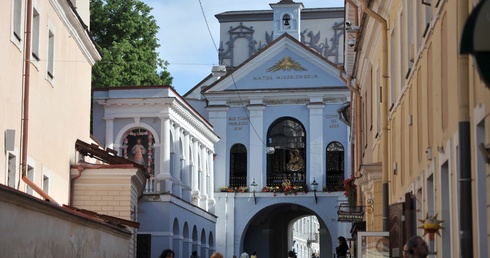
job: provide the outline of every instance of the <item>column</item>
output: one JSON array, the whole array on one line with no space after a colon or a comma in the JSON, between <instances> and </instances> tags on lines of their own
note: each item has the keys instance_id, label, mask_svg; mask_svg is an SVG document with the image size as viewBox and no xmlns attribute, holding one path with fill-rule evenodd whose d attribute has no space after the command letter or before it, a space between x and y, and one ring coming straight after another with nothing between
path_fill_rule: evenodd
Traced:
<instances>
[{"instance_id":1,"label":"column","mask_svg":"<svg viewBox=\"0 0 490 258\"><path fill-rule=\"evenodd\" d=\"M190 156L189 149L190 145L190 140L189 132L185 131L183 132L184 138L183 149L183 167L182 171L183 175L182 177L183 183L183 196L184 200L189 201L190 201L190 190L191 192L190 177L191 173L190 168Z\"/></svg>"},{"instance_id":2,"label":"column","mask_svg":"<svg viewBox=\"0 0 490 258\"><path fill-rule=\"evenodd\" d=\"M201 176L200 193L201 203L200 207L206 210L207 204L207 186L206 188L207 182L207 172L208 174L207 165L207 157L208 159L207 151L206 147L203 145L200 146L201 153L200 158L201 159L200 166L200 178Z\"/></svg>"},{"instance_id":3,"label":"column","mask_svg":"<svg viewBox=\"0 0 490 258\"><path fill-rule=\"evenodd\" d=\"M214 160L214 171L216 171L214 181L215 185L222 186L228 185L229 179L229 174L227 168L227 157L229 154L226 146L227 142L227 115L228 107L208 107L207 109L209 113L209 122L214 126L214 132L221 138L214 146L215 153L221 153Z\"/></svg>"},{"instance_id":4,"label":"column","mask_svg":"<svg viewBox=\"0 0 490 258\"><path fill-rule=\"evenodd\" d=\"M249 188L252 181L254 177L257 184L257 189L260 189L266 184L264 180L266 176L265 169L266 164L264 162L265 151L266 145L266 136L264 132L263 123L263 112L266 106L262 105L252 105L247 107L250 113L249 116L250 120L249 127L250 127L249 134L249 149L248 176L248 180L247 185Z\"/></svg>"},{"instance_id":5,"label":"column","mask_svg":"<svg viewBox=\"0 0 490 258\"><path fill-rule=\"evenodd\" d=\"M307 162L307 172L309 172L309 176L307 173L307 177L309 180L309 186L314 178L318 184L318 189L321 191L325 182L324 173L325 169L323 165L325 159L324 155L325 151L323 136L323 125L324 121L323 116L323 109L326 105L317 102L317 103L306 105L309 109L309 130L306 135L309 135L309 140L308 144L309 152L308 150L309 156Z\"/></svg>"},{"instance_id":6,"label":"column","mask_svg":"<svg viewBox=\"0 0 490 258\"><path fill-rule=\"evenodd\" d=\"M114 131L113 133L114 118L112 117L104 117L106 124L105 143L105 147L113 149L114 145L114 141L113 137Z\"/></svg>"},{"instance_id":7,"label":"column","mask_svg":"<svg viewBox=\"0 0 490 258\"><path fill-rule=\"evenodd\" d=\"M161 130L160 134L162 135L161 139L161 155L160 159L161 163L159 171L155 171L157 179L158 179L159 183L158 191L161 192L171 191L172 187L172 180L171 182L172 177L170 173L170 117L160 117L161 121Z\"/></svg>"},{"instance_id":8,"label":"column","mask_svg":"<svg viewBox=\"0 0 490 258\"><path fill-rule=\"evenodd\" d=\"M175 134L174 141L174 146L173 163L173 167L171 168L173 173L172 182L173 180L172 193L175 195L181 198L182 198L182 182L181 178L183 166L182 167L183 159L183 150L178 149L181 145L180 146L181 134L181 128L179 124L175 123L173 125Z\"/></svg>"},{"instance_id":9,"label":"column","mask_svg":"<svg viewBox=\"0 0 490 258\"><path fill-rule=\"evenodd\" d=\"M192 203L197 206L198 206L198 198L200 193L199 188L199 164L198 159L199 143L197 139L193 137L192 142L193 147L192 149L193 153L192 168L191 174L192 172L192 192L191 190L192 198Z\"/></svg>"},{"instance_id":10,"label":"column","mask_svg":"<svg viewBox=\"0 0 490 258\"><path fill-rule=\"evenodd\" d=\"M208 200L208 211L211 211L213 214L214 212L215 201L214 196L215 189L214 186L214 163L213 158L214 160L214 154L212 150L208 150L208 154L209 170L208 174L209 182L209 187L208 191L209 195Z\"/></svg>"}]
</instances>

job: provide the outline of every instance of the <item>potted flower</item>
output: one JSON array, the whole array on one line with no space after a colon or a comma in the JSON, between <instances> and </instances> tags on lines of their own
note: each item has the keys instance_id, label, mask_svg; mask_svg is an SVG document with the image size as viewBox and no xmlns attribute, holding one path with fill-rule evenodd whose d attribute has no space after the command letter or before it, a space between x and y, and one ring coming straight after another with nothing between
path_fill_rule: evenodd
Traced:
<instances>
[{"instance_id":1,"label":"potted flower","mask_svg":"<svg viewBox=\"0 0 490 258\"><path fill-rule=\"evenodd\" d=\"M348 202L351 207L355 206L356 205L357 197L357 187L355 184L355 177L352 175L350 178L346 179L343 181L344 191L344 195L348 198Z\"/></svg>"}]
</instances>

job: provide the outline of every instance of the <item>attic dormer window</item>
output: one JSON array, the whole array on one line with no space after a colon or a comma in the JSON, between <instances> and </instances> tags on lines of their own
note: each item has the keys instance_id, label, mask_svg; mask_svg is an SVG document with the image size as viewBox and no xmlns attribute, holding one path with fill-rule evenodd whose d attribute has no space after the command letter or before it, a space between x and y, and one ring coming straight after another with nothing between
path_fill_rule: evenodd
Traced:
<instances>
[{"instance_id":1,"label":"attic dormer window","mask_svg":"<svg viewBox=\"0 0 490 258\"><path fill-rule=\"evenodd\" d=\"M283 17L283 24L285 28L289 28L290 24L290 19L291 19L289 15L287 14L286 13Z\"/></svg>"}]
</instances>

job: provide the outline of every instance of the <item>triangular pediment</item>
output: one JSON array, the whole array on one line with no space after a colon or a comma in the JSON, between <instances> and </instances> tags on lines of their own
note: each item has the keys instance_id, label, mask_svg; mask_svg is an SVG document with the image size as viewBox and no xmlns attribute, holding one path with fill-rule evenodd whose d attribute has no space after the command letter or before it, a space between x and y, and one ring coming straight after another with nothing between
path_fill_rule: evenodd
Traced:
<instances>
[{"instance_id":1,"label":"triangular pediment","mask_svg":"<svg viewBox=\"0 0 490 258\"><path fill-rule=\"evenodd\" d=\"M286 34L284 34L265 49L256 54L246 61L231 73L220 79L205 90L205 93L209 93L223 91L253 91L262 90L293 89L297 90L301 88L310 89L336 87L345 87L345 83L339 78L338 71L334 64L293 38Z\"/></svg>"}]
</instances>

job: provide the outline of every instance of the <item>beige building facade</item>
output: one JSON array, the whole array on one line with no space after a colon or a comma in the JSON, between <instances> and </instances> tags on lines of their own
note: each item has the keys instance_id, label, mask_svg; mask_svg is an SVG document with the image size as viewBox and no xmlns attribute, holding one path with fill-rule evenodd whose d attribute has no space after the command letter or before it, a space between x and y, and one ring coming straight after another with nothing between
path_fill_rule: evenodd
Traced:
<instances>
[{"instance_id":1,"label":"beige building facade","mask_svg":"<svg viewBox=\"0 0 490 258\"><path fill-rule=\"evenodd\" d=\"M33 1L7 0L7 8L2 8L0 27L1 55L4 59L2 65L4 74L0 79L0 88L3 93L0 98L2 112L0 126L3 135L0 139L0 145L4 151L0 158L0 183L32 194L38 197L42 197L26 185L22 175L21 161L22 157L22 144L26 141L26 177L59 203L69 203L70 164L76 163L75 143L77 139L90 143L90 120L91 66L101 58L88 33L89 15L88 11L89 1L76 1L76 6L71 5L68 1ZM31 33L26 30L27 12L27 2L32 2ZM31 54L26 56L26 43L29 33L31 40L29 46ZM77 14L75 9L88 10ZM29 59L29 67L26 67L25 59Z\"/></svg>"},{"instance_id":2,"label":"beige building facade","mask_svg":"<svg viewBox=\"0 0 490 258\"><path fill-rule=\"evenodd\" d=\"M0 108L3 112L0 116L0 151L0 221L0 231L10 233L0 236L0 257L122 257L133 256L135 252L134 229L139 226L131 215L131 208L136 208L137 195L143 191L144 177L140 167L122 158L117 159L99 147L90 136L91 86L91 67L101 57L89 33L89 0L66 1L62 0L39 1L35 0L5 0L0 11L0 37L3 74L0 78ZM103 164L123 164L106 167L94 175L95 166L88 166L88 162ZM76 181L79 198L73 198L73 183L85 169L86 176ZM102 190L88 184L92 178L92 184L99 186L106 182L106 187ZM79 142L91 147L90 151L77 145ZM83 208L73 208L74 199ZM105 182L104 176L113 177ZM102 162L95 162L94 156ZM82 206L88 203L87 199L93 204Z\"/></svg>"},{"instance_id":3,"label":"beige building facade","mask_svg":"<svg viewBox=\"0 0 490 258\"><path fill-rule=\"evenodd\" d=\"M486 151L489 141L489 118L490 93L479 76L472 56L459 54L465 21L479 1L440 0L412 1L346 0L346 21L345 66L346 79L352 92L353 139L355 146L353 162L359 189L358 204L366 207L365 219L367 231L390 231L390 257L399 257L403 244L411 236L416 234L424 237L433 253L437 252L437 257L487 257L489 253L488 220L489 190L487 186L489 171ZM439 229L431 233L423 224L432 218L436 219Z\"/></svg>"}]
</instances>

